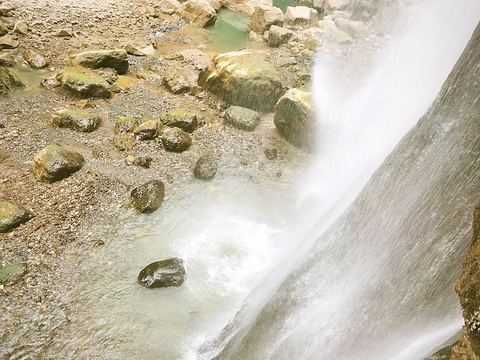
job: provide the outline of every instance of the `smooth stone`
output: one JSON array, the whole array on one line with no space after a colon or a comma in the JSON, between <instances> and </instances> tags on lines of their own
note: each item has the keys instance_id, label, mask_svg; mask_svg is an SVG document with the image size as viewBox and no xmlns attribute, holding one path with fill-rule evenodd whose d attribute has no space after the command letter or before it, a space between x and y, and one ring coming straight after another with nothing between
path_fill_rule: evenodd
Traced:
<instances>
[{"instance_id":1,"label":"smooth stone","mask_svg":"<svg viewBox=\"0 0 480 360\"><path fill-rule=\"evenodd\" d=\"M0 96L2 95L6 96L7 95L13 90L24 86L14 71L5 67L0 66Z\"/></svg>"},{"instance_id":2,"label":"smooth stone","mask_svg":"<svg viewBox=\"0 0 480 360\"><path fill-rule=\"evenodd\" d=\"M200 27L204 27L214 25L217 19L217 15L215 9L211 6L209 2L205 0L189 0L182 4L182 15Z\"/></svg>"},{"instance_id":3,"label":"smooth stone","mask_svg":"<svg viewBox=\"0 0 480 360\"><path fill-rule=\"evenodd\" d=\"M284 15L281 9L271 6L257 6L251 17L247 27L249 30L261 35L266 31L268 31L272 25L282 26L284 22Z\"/></svg>"},{"instance_id":4,"label":"smooth stone","mask_svg":"<svg viewBox=\"0 0 480 360\"><path fill-rule=\"evenodd\" d=\"M172 128L172 129L165 131L161 139L164 147L166 150L174 152L182 152L186 150L190 147L192 143L192 139L190 135L186 132L178 128Z\"/></svg>"},{"instance_id":5,"label":"smooth stone","mask_svg":"<svg viewBox=\"0 0 480 360\"><path fill-rule=\"evenodd\" d=\"M138 213L150 214L157 210L162 204L164 199L165 194L165 190L163 182L156 180L151 180L137 187L132 190L130 195L131 203Z\"/></svg>"},{"instance_id":6,"label":"smooth stone","mask_svg":"<svg viewBox=\"0 0 480 360\"><path fill-rule=\"evenodd\" d=\"M0 269L0 284L5 284L14 282L20 278L25 272L25 268L24 264L20 263L16 264L14 264L6 266L5 267Z\"/></svg>"},{"instance_id":7,"label":"smooth stone","mask_svg":"<svg viewBox=\"0 0 480 360\"><path fill-rule=\"evenodd\" d=\"M154 262L145 267L138 275L138 281L144 286L148 288L173 287L181 286L185 280L186 272L183 264L183 260L178 258L172 258L170 259Z\"/></svg>"},{"instance_id":8,"label":"smooth stone","mask_svg":"<svg viewBox=\"0 0 480 360\"><path fill-rule=\"evenodd\" d=\"M225 115L225 123L234 127L247 131L253 131L260 122L260 114L256 111L246 108L238 106L232 106L226 110Z\"/></svg>"},{"instance_id":9,"label":"smooth stone","mask_svg":"<svg viewBox=\"0 0 480 360\"><path fill-rule=\"evenodd\" d=\"M77 152L70 151L56 144L51 144L39 152L33 159L33 172L36 179L40 181L51 182L58 181L81 169L85 162L83 156Z\"/></svg>"}]
</instances>

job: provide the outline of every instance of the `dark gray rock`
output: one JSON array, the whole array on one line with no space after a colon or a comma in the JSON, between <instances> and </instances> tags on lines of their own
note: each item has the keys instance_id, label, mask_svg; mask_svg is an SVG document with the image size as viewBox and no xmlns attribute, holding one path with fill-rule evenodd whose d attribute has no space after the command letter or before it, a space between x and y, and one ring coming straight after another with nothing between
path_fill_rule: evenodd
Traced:
<instances>
[{"instance_id":1,"label":"dark gray rock","mask_svg":"<svg viewBox=\"0 0 480 360\"><path fill-rule=\"evenodd\" d=\"M215 175L217 171L218 167L217 162L214 156L210 155L205 155L200 157L195 166L194 171L194 176L202 180L208 180L212 179Z\"/></svg>"},{"instance_id":2,"label":"dark gray rock","mask_svg":"<svg viewBox=\"0 0 480 360\"><path fill-rule=\"evenodd\" d=\"M162 142L165 149L169 151L176 152L182 152L186 150L190 147L192 143L192 139L190 135L184 131L178 128L172 128L164 133L162 137Z\"/></svg>"},{"instance_id":3,"label":"dark gray rock","mask_svg":"<svg viewBox=\"0 0 480 360\"><path fill-rule=\"evenodd\" d=\"M183 284L185 280L186 272L183 264L183 260L178 258L169 259L151 263L140 272L138 276L138 281L144 286L148 288L173 287L177 287Z\"/></svg>"},{"instance_id":4,"label":"dark gray rock","mask_svg":"<svg viewBox=\"0 0 480 360\"><path fill-rule=\"evenodd\" d=\"M162 204L164 199L165 194L164 185L162 181L156 180L151 180L142 185L137 187L132 190L130 196L131 202L134 208L140 213L148 214L153 212L157 210Z\"/></svg>"}]
</instances>

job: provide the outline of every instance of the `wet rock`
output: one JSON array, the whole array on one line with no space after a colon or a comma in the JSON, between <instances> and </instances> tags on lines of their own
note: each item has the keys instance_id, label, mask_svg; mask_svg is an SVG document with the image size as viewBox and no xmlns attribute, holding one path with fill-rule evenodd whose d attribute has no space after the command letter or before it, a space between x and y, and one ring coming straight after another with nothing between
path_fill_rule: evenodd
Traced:
<instances>
[{"instance_id":1,"label":"wet rock","mask_svg":"<svg viewBox=\"0 0 480 360\"><path fill-rule=\"evenodd\" d=\"M9 30L5 24L0 20L0 36L4 36L4 35L8 34Z\"/></svg>"},{"instance_id":2,"label":"wet rock","mask_svg":"<svg viewBox=\"0 0 480 360\"><path fill-rule=\"evenodd\" d=\"M89 69L84 68L80 66L73 67L66 67L57 74L57 78L63 85L67 89L77 95L84 97L92 97L107 98L111 97L111 92L109 84L106 80Z\"/></svg>"},{"instance_id":3,"label":"wet rock","mask_svg":"<svg viewBox=\"0 0 480 360\"><path fill-rule=\"evenodd\" d=\"M179 73L175 68L168 68L165 73L163 80L164 85L174 94L179 94L186 93L190 92L192 88L192 84L187 75L183 73Z\"/></svg>"},{"instance_id":4,"label":"wet rock","mask_svg":"<svg viewBox=\"0 0 480 360\"><path fill-rule=\"evenodd\" d=\"M187 132L193 132L197 127L197 118L195 114L191 113L181 110L172 110L168 112L161 115L161 120L166 126L179 128Z\"/></svg>"},{"instance_id":5,"label":"wet rock","mask_svg":"<svg viewBox=\"0 0 480 360\"><path fill-rule=\"evenodd\" d=\"M217 17L216 12L207 0L189 0L182 5L182 15L200 27L210 26L215 24Z\"/></svg>"},{"instance_id":6,"label":"wet rock","mask_svg":"<svg viewBox=\"0 0 480 360\"><path fill-rule=\"evenodd\" d=\"M199 179L204 180L209 180L213 178L218 170L218 166L217 161L213 155L205 155L200 157L195 166L194 171L194 176Z\"/></svg>"},{"instance_id":7,"label":"wet rock","mask_svg":"<svg viewBox=\"0 0 480 360\"><path fill-rule=\"evenodd\" d=\"M249 15L253 14L257 6L268 7L273 7L273 0L223 0L223 6L224 6L234 11L243 13Z\"/></svg>"},{"instance_id":8,"label":"wet rock","mask_svg":"<svg viewBox=\"0 0 480 360\"><path fill-rule=\"evenodd\" d=\"M308 24L312 21L316 20L317 16L317 11L308 7L304 6L298 6L292 7L288 6L285 15L285 17L288 23L293 24Z\"/></svg>"},{"instance_id":9,"label":"wet rock","mask_svg":"<svg viewBox=\"0 0 480 360\"><path fill-rule=\"evenodd\" d=\"M5 233L17 227L31 219L33 216L33 214L13 201L1 200L0 198L0 233Z\"/></svg>"},{"instance_id":10,"label":"wet rock","mask_svg":"<svg viewBox=\"0 0 480 360\"><path fill-rule=\"evenodd\" d=\"M101 118L99 115L89 112L77 109L67 109L59 111L53 120L53 124L59 127L64 127L72 129L76 131L83 132L92 132L99 126L101 122Z\"/></svg>"},{"instance_id":11,"label":"wet rock","mask_svg":"<svg viewBox=\"0 0 480 360\"><path fill-rule=\"evenodd\" d=\"M5 35L0 37L0 50L3 49L11 49L16 48L19 46L19 42L9 35Z\"/></svg>"},{"instance_id":12,"label":"wet rock","mask_svg":"<svg viewBox=\"0 0 480 360\"><path fill-rule=\"evenodd\" d=\"M267 111L271 110L284 91L279 74L273 65L267 62L265 56L260 53L253 50L243 50L236 52L231 52L218 55L214 58L214 62L212 66L201 72L198 81L199 85L221 97L230 104L261 111Z\"/></svg>"},{"instance_id":13,"label":"wet rock","mask_svg":"<svg viewBox=\"0 0 480 360\"><path fill-rule=\"evenodd\" d=\"M0 3L0 14L5 17L10 16L13 11L14 9L15 11L15 6L12 4L8 2L2 2L4 3Z\"/></svg>"},{"instance_id":14,"label":"wet rock","mask_svg":"<svg viewBox=\"0 0 480 360\"><path fill-rule=\"evenodd\" d=\"M316 123L315 114L311 104L311 93L302 91L297 89L290 89L279 101L276 106L276 111L274 119L274 124L282 135L293 144L298 146L310 149L313 147L316 133Z\"/></svg>"},{"instance_id":15,"label":"wet rock","mask_svg":"<svg viewBox=\"0 0 480 360\"><path fill-rule=\"evenodd\" d=\"M136 41L126 44L124 48L127 52L129 54L137 56L151 56L155 55L155 50L152 44L150 44L140 41Z\"/></svg>"},{"instance_id":16,"label":"wet rock","mask_svg":"<svg viewBox=\"0 0 480 360\"><path fill-rule=\"evenodd\" d=\"M273 148L269 149L265 149L264 152L265 155L268 160L272 160L277 159L278 155L278 153L277 149Z\"/></svg>"},{"instance_id":17,"label":"wet rock","mask_svg":"<svg viewBox=\"0 0 480 360\"><path fill-rule=\"evenodd\" d=\"M23 35L27 35L28 31L28 26L26 22L22 21L18 21L17 23L16 21L13 31L16 33Z\"/></svg>"},{"instance_id":18,"label":"wet rock","mask_svg":"<svg viewBox=\"0 0 480 360\"><path fill-rule=\"evenodd\" d=\"M161 0L156 6L156 12L158 13L171 15L180 12L181 8L181 4L176 0Z\"/></svg>"},{"instance_id":19,"label":"wet rock","mask_svg":"<svg viewBox=\"0 0 480 360\"><path fill-rule=\"evenodd\" d=\"M114 129L115 133L122 134L126 134L130 132L133 132L135 128L136 129L139 124L139 123L138 119L132 116L117 116L115 125Z\"/></svg>"},{"instance_id":20,"label":"wet rock","mask_svg":"<svg viewBox=\"0 0 480 360\"><path fill-rule=\"evenodd\" d=\"M324 37L329 41L335 42L341 44L347 44L352 42L352 38L350 35L336 27L335 22L329 19L320 20L317 24L317 28L319 28L323 34Z\"/></svg>"},{"instance_id":21,"label":"wet rock","mask_svg":"<svg viewBox=\"0 0 480 360\"><path fill-rule=\"evenodd\" d=\"M250 20L248 25L248 29L258 34L262 35L265 31L269 30L272 25L282 26L284 22L284 16L282 10L276 7L270 6L257 6Z\"/></svg>"},{"instance_id":22,"label":"wet rock","mask_svg":"<svg viewBox=\"0 0 480 360\"><path fill-rule=\"evenodd\" d=\"M76 152L68 150L56 144L52 144L40 151L33 160L33 173L37 180L42 181L51 182L58 181L81 169L83 166L85 161L82 155Z\"/></svg>"},{"instance_id":23,"label":"wet rock","mask_svg":"<svg viewBox=\"0 0 480 360\"><path fill-rule=\"evenodd\" d=\"M133 165L145 168L150 168L151 164L153 160L152 157L148 156L142 156L134 159L132 163Z\"/></svg>"},{"instance_id":24,"label":"wet rock","mask_svg":"<svg viewBox=\"0 0 480 360\"><path fill-rule=\"evenodd\" d=\"M367 30L367 26L361 21L352 21L347 19L339 18L334 21L338 29L345 32L349 35L354 38L362 36L366 34Z\"/></svg>"},{"instance_id":25,"label":"wet rock","mask_svg":"<svg viewBox=\"0 0 480 360\"><path fill-rule=\"evenodd\" d=\"M160 135L163 131L163 125L161 121L154 119L150 119L143 122L134 130L134 134L137 140L150 140L154 139Z\"/></svg>"},{"instance_id":26,"label":"wet rock","mask_svg":"<svg viewBox=\"0 0 480 360\"><path fill-rule=\"evenodd\" d=\"M41 55L37 52L34 50L30 49L25 51L23 55L25 60L34 68L39 69L46 67L48 64L47 60Z\"/></svg>"},{"instance_id":27,"label":"wet rock","mask_svg":"<svg viewBox=\"0 0 480 360\"><path fill-rule=\"evenodd\" d=\"M3 284L12 283L16 281L22 277L26 270L24 264L20 263L16 264L12 264L0 269L0 284Z\"/></svg>"},{"instance_id":28,"label":"wet rock","mask_svg":"<svg viewBox=\"0 0 480 360\"><path fill-rule=\"evenodd\" d=\"M3 96L7 95L13 90L24 86L18 77L13 70L3 67L0 66L0 96L3 95Z\"/></svg>"},{"instance_id":29,"label":"wet rock","mask_svg":"<svg viewBox=\"0 0 480 360\"><path fill-rule=\"evenodd\" d=\"M285 28L273 25L269 30L268 33L268 42L269 46L273 47L277 47L288 42L293 36L294 35L293 31L290 30Z\"/></svg>"},{"instance_id":30,"label":"wet rock","mask_svg":"<svg viewBox=\"0 0 480 360\"><path fill-rule=\"evenodd\" d=\"M226 110L225 114L225 118L224 123L246 131L253 131L260 122L260 114L256 111L246 108L238 106L232 106Z\"/></svg>"},{"instance_id":31,"label":"wet rock","mask_svg":"<svg viewBox=\"0 0 480 360\"><path fill-rule=\"evenodd\" d=\"M12 54L7 52L4 52L0 53L0 67L13 67L15 64L15 60Z\"/></svg>"},{"instance_id":32,"label":"wet rock","mask_svg":"<svg viewBox=\"0 0 480 360\"><path fill-rule=\"evenodd\" d=\"M74 66L81 66L94 69L99 68L112 68L116 70L120 74L125 74L128 70L129 65L128 62L127 51L123 49L119 49L115 50L102 50L86 51L81 53L70 55L70 63Z\"/></svg>"},{"instance_id":33,"label":"wet rock","mask_svg":"<svg viewBox=\"0 0 480 360\"><path fill-rule=\"evenodd\" d=\"M150 264L139 273L138 280L142 285L148 288L173 287L181 286L185 280L186 272L183 264L183 260L178 258L173 258L156 262Z\"/></svg>"},{"instance_id":34,"label":"wet rock","mask_svg":"<svg viewBox=\"0 0 480 360\"><path fill-rule=\"evenodd\" d=\"M316 8L320 8L324 10L330 10L328 11L336 10L340 9L347 4L349 0L313 0L313 6Z\"/></svg>"},{"instance_id":35,"label":"wet rock","mask_svg":"<svg viewBox=\"0 0 480 360\"><path fill-rule=\"evenodd\" d=\"M41 83L42 86L47 89L51 89L62 86L62 85L61 81L58 80L56 75L54 75L42 80Z\"/></svg>"},{"instance_id":36,"label":"wet rock","mask_svg":"<svg viewBox=\"0 0 480 360\"><path fill-rule=\"evenodd\" d=\"M182 152L186 150L191 146L192 142L191 136L186 132L178 128L172 128L172 129L165 131L162 137L162 142L165 149L169 151L176 152Z\"/></svg>"},{"instance_id":37,"label":"wet rock","mask_svg":"<svg viewBox=\"0 0 480 360\"><path fill-rule=\"evenodd\" d=\"M131 202L133 206L137 212L147 214L152 213L158 209L162 205L164 198L165 194L164 183L158 180L152 180L147 182L142 185L135 188L131 191L130 198Z\"/></svg>"}]
</instances>

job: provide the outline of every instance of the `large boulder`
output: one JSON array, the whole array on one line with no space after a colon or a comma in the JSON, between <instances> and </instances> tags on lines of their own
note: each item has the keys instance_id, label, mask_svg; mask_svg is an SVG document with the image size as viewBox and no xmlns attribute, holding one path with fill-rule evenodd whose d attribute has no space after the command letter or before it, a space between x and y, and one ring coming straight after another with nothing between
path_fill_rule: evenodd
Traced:
<instances>
[{"instance_id":1,"label":"large boulder","mask_svg":"<svg viewBox=\"0 0 480 360\"><path fill-rule=\"evenodd\" d=\"M166 150L174 152L181 152L185 151L190 147L192 143L192 139L190 135L186 132L178 128L175 127L166 131L165 131L161 139L164 147Z\"/></svg>"},{"instance_id":2,"label":"large boulder","mask_svg":"<svg viewBox=\"0 0 480 360\"><path fill-rule=\"evenodd\" d=\"M77 152L67 150L61 146L55 144L51 144L39 152L33 159L33 172L36 179L40 181L51 182L58 181L81 169L85 163L83 156Z\"/></svg>"},{"instance_id":3,"label":"large boulder","mask_svg":"<svg viewBox=\"0 0 480 360\"><path fill-rule=\"evenodd\" d=\"M197 125L197 117L195 114L181 110L175 109L162 114L160 118L165 125L171 127L176 127L181 129L187 132L192 132L196 129Z\"/></svg>"},{"instance_id":4,"label":"large boulder","mask_svg":"<svg viewBox=\"0 0 480 360\"><path fill-rule=\"evenodd\" d=\"M94 69L99 68L112 68L116 70L120 74L125 74L128 70L129 65L128 62L127 51L124 49L118 49L116 50L101 50L87 51L71 55L70 60L71 65L76 66L81 66Z\"/></svg>"},{"instance_id":5,"label":"large boulder","mask_svg":"<svg viewBox=\"0 0 480 360\"><path fill-rule=\"evenodd\" d=\"M253 131L260 122L260 115L257 111L242 107L238 106L232 106L226 110L224 122L229 125L247 131Z\"/></svg>"},{"instance_id":6,"label":"large boulder","mask_svg":"<svg viewBox=\"0 0 480 360\"><path fill-rule=\"evenodd\" d=\"M68 67L61 70L57 75L57 79L61 82L64 87L76 95L83 97L88 97L111 98L111 93L110 86L106 80L92 71L80 66L73 67Z\"/></svg>"},{"instance_id":7,"label":"large boulder","mask_svg":"<svg viewBox=\"0 0 480 360\"><path fill-rule=\"evenodd\" d=\"M243 51L232 52L221 54L215 57L213 65L200 73L198 81L199 85L218 95L231 104L262 111L270 111L284 92L280 77L274 66L266 61L265 56L260 53L253 50L241 50Z\"/></svg>"},{"instance_id":8,"label":"large boulder","mask_svg":"<svg viewBox=\"0 0 480 360\"><path fill-rule=\"evenodd\" d=\"M257 6L272 7L273 5L273 0L223 0L223 5L228 8L234 11L243 13L249 15L253 14Z\"/></svg>"},{"instance_id":9,"label":"large boulder","mask_svg":"<svg viewBox=\"0 0 480 360\"><path fill-rule=\"evenodd\" d=\"M7 95L13 90L16 88L22 87L24 86L18 77L12 70L5 67L0 66L0 96L3 95Z\"/></svg>"},{"instance_id":10,"label":"large boulder","mask_svg":"<svg viewBox=\"0 0 480 360\"><path fill-rule=\"evenodd\" d=\"M59 127L64 127L72 129L76 131L83 132L92 132L100 125L101 121L101 117L97 114L78 109L65 109L59 111L56 115L53 120L53 124Z\"/></svg>"},{"instance_id":11,"label":"large boulder","mask_svg":"<svg viewBox=\"0 0 480 360\"><path fill-rule=\"evenodd\" d=\"M162 205L164 198L165 194L165 190L163 182L156 180L152 180L147 182L142 185L135 188L131 191L130 197L131 203L138 213L142 213L147 214L151 213L155 211Z\"/></svg>"},{"instance_id":12,"label":"large boulder","mask_svg":"<svg viewBox=\"0 0 480 360\"><path fill-rule=\"evenodd\" d=\"M217 19L217 15L215 10L210 4L207 0L189 0L182 5L182 15L200 27L202 27L214 25Z\"/></svg>"},{"instance_id":13,"label":"large boulder","mask_svg":"<svg viewBox=\"0 0 480 360\"><path fill-rule=\"evenodd\" d=\"M295 145L306 148L312 148L315 141L316 129L316 123L315 114L311 102L311 93L295 89L290 89L278 102L276 106L276 111L274 119L274 123L280 133L288 140Z\"/></svg>"},{"instance_id":14,"label":"large boulder","mask_svg":"<svg viewBox=\"0 0 480 360\"><path fill-rule=\"evenodd\" d=\"M197 162L194 169L194 176L199 179L204 180L208 180L212 179L215 175L218 169L217 161L213 155L205 155L200 157Z\"/></svg>"},{"instance_id":15,"label":"large boulder","mask_svg":"<svg viewBox=\"0 0 480 360\"><path fill-rule=\"evenodd\" d=\"M27 210L16 203L12 201L0 200L0 233L5 233L15 228L31 219L33 217L32 213Z\"/></svg>"},{"instance_id":16,"label":"large boulder","mask_svg":"<svg viewBox=\"0 0 480 360\"><path fill-rule=\"evenodd\" d=\"M144 286L148 288L173 287L177 287L184 284L186 272L183 264L183 260L178 258L172 258L166 260L158 261L150 264L141 271L138 276L138 281Z\"/></svg>"},{"instance_id":17,"label":"large boulder","mask_svg":"<svg viewBox=\"0 0 480 360\"><path fill-rule=\"evenodd\" d=\"M270 6L257 6L249 21L248 28L249 30L261 35L266 31L268 31L272 25L282 26L284 22L284 16L282 10L276 7Z\"/></svg>"}]
</instances>

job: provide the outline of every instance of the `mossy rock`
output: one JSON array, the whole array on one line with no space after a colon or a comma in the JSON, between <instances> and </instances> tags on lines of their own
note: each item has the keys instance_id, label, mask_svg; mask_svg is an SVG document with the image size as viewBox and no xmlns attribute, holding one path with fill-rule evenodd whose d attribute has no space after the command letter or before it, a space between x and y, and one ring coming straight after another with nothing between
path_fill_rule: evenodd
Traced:
<instances>
[{"instance_id":1,"label":"mossy rock","mask_svg":"<svg viewBox=\"0 0 480 360\"><path fill-rule=\"evenodd\" d=\"M162 142L165 149L169 151L176 152L181 152L185 151L190 147L192 143L192 139L190 135L186 132L178 128L172 128L172 129L165 131L162 137Z\"/></svg>"},{"instance_id":2,"label":"mossy rock","mask_svg":"<svg viewBox=\"0 0 480 360\"><path fill-rule=\"evenodd\" d=\"M12 282L13 282L21 277L25 272L25 268L24 264L20 263L16 263L18 264L12 264L0 269L0 284L6 284Z\"/></svg>"},{"instance_id":3,"label":"mossy rock","mask_svg":"<svg viewBox=\"0 0 480 360\"><path fill-rule=\"evenodd\" d=\"M224 122L229 125L247 131L253 131L260 122L260 114L256 111L246 108L238 106L232 106L226 110L225 114L225 118Z\"/></svg>"},{"instance_id":4,"label":"mossy rock","mask_svg":"<svg viewBox=\"0 0 480 360\"><path fill-rule=\"evenodd\" d=\"M58 181L81 169L84 164L84 159L82 155L77 152L71 151L68 150L59 145L51 144L39 152L35 157L33 161L33 172L37 180L42 181L51 182Z\"/></svg>"},{"instance_id":5,"label":"mossy rock","mask_svg":"<svg viewBox=\"0 0 480 360\"><path fill-rule=\"evenodd\" d=\"M16 203L12 201L0 200L0 233L4 233L9 231L30 220L33 216L30 212L22 207Z\"/></svg>"},{"instance_id":6,"label":"mossy rock","mask_svg":"<svg viewBox=\"0 0 480 360\"><path fill-rule=\"evenodd\" d=\"M25 86L23 84L13 70L7 68L2 66L0 66L0 95L6 96L7 95L13 90L17 88Z\"/></svg>"},{"instance_id":7,"label":"mossy rock","mask_svg":"<svg viewBox=\"0 0 480 360\"><path fill-rule=\"evenodd\" d=\"M83 132L92 132L99 126L101 122L101 118L99 115L78 109L65 109L57 113L53 120L53 124L59 127L64 127L72 129L76 131Z\"/></svg>"},{"instance_id":8,"label":"mossy rock","mask_svg":"<svg viewBox=\"0 0 480 360\"><path fill-rule=\"evenodd\" d=\"M181 110L175 109L161 115L161 119L163 123L167 126L172 127L176 127L188 132L192 132L196 129L197 125L197 118L195 114Z\"/></svg>"},{"instance_id":9,"label":"mossy rock","mask_svg":"<svg viewBox=\"0 0 480 360\"><path fill-rule=\"evenodd\" d=\"M71 55L70 60L71 65L76 66L81 66L94 69L104 67L108 68L112 68L116 70L118 74L125 74L128 70L129 65L128 60L127 51L123 49L118 49L114 50L97 50L87 51Z\"/></svg>"},{"instance_id":10,"label":"mossy rock","mask_svg":"<svg viewBox=\"0 0 480 360\"><path fill-rule=\"evenodd\" d=\"M126 134L135 130L139 124L139 123L138 119L132 116L117 116L115 125L114 131L119 134Z\"/></svg>"},{"instance_id":11,"label":"mossy rock","mask_svg":"<svg viewBox=\"0 0 480 360\"><path fill-rule=\"evenodd\" d=\"M228 103L260 111L271 111L284 92L280 76L274 66L266 61L265 55L259 52L251 50L242 50L244 51L231 52L218 55L214 58L213 64L208 68L200 73L198 81L199 85L220 96Z\"/></svg>"},{"instance_id":12,"label":"mossy rock","mask_svg":"<svg viewBox=\"0 0 480 360\"><path fill-rule=\"evenodd\" d=\"M66 67L57 74L57 78L64 86L66 88L75 94L84 97L88 97L111 98L111 93L110 86L106 80L92 71L88 69L78 66L74 67Z\"/></svg>"},{"instance_id":13,"label":"mossy rock","mask_svg":"<svg viewBox=\"0 0 480 360\"><path fill-rule=\"evenodd\" d=\"M163 125L161 121L156 119L150 119L143 122L134 130L134 134L137 140L150 140L154 139L160 135L163 131Z\"/></svg>"}]
</instances>

